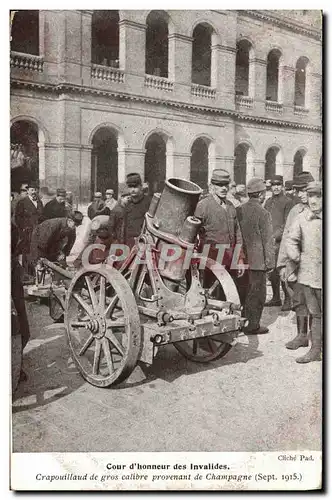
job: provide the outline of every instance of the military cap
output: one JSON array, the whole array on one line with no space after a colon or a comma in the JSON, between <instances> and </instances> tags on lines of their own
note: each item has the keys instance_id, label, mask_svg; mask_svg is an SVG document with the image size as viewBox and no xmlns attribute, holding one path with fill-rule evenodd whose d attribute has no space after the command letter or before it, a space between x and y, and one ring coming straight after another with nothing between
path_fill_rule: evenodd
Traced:
<instances>
[{"instance_id":1,"label":"military cap","mask_svg":"<svg viewBox=\"0 0 332 500\"><path fill-rule=\"evenodd\" d=\"M227 170L221 169L216 169L212 171L211 183L213 184L222 185L229 184L230 182L230 175Z\"/></svg>"},{"instance_id":2,"label":"military cap","mask_svg":"<svg viewBox=\"0 0 332 500\"><path fill-rule=\"evenodd\" d=\"M293 182L292 180L289 180L285 181L285 188L286 190L290 190L293 189Z\"/></svg>"},{"instance_id":3,"label":"military cap","mask_svg":"<svg viewBox=\"0 0 332 500\"><path fill-rule=\"evenodd\" d=\"M248 194L257 193L261 192L266 190L266 185L263 179L256 177L254 177L248 181L247 186L247 190Z\"/></svg>"},{"instance_id":4,"label":"military cap","mask_svg":"<svg viewBox=\"0 0 332 500\"><path fill-rule=\"evenodd\" d=\"M100 192L95 192L94 194L94 198L102 198L102 193Z\"/></svg>"},{"instance_id":5,"label":"military cap","mask_svg":"<svg viewBox=\"0 0 332 500\"><path fill-rule=\"evenodd\" d=\"M243 184L238 184L236 188L236 192L237 194L245 196L246 194L246 186Z\"/></svg>"},{"instance_id":6,"label":"military cap","mask_svg":"<svg viewBox=\"0 0 332 500\"><path fill-rule=\"evenodd\" d=\"M293 178L293 187L298 188L305 188L308 184L309 182L313 182L314 180L313 176L309 173L311 172L302 172Z\"/></svg>"},{"instance_id":7,"label":"military cap","mask_svg":"<svg viewBox=\"0 0 332 500\"><path fill-rule=\"evenodd\" d=\"M126 183L128 187L135 187L141 185L142 185L142 180L140 174L136 173L131 173L127 175L126 179Z\"/></svg>"},{"instance_id":8,"label":"military cap","mask_svg":"<svg viewBox=\"0 0 332 500\"><path fill-rule=\"evenodd\" d=\"M81 224L83 220L83 216L82 212L78 211L74 210L76 211L71 212L67 217L74 221L75 225L77 226Z\"/></svg>"},{"instance_id":9,"label":"military cap","mask_svg":"<svg viewBox=\"0 0 332 500\"><path fill-rule=\"evenodd\" d=\"M56 191L56 195L59 196L66 196L66 190L62 188L58 188Z\"/></svg>"},{"instance_id":10,"label":"military cap","mask_svg":"<svg viewBox=\"0 0 332 500\"><path fill-rule=\"evenodd\" d=\"M274 185L283 185L283 176L281 175L276 175L272 176L271 180L271 184Z\"/></svg>"},{"instance_id":11,"label":"military cap","mask_svg":"<svg viewBox=\"0 0 332 500\"><path fill-rule=\"evenodd\" d=\"M306 189L307 193L318 194L322 194L322 182L320 181L311 181L313 182L309 182Z\"/></svg>"},{"instance_id":12,"label":"military cap","mask_svg":"<svg viewBox=\"0 0 332 500\"><path fill-rule=\"evenodd\" d=\"M110 194L114 195L114 190L110 188L106 190L106 194Z\"/></svg>"}]
</instances>

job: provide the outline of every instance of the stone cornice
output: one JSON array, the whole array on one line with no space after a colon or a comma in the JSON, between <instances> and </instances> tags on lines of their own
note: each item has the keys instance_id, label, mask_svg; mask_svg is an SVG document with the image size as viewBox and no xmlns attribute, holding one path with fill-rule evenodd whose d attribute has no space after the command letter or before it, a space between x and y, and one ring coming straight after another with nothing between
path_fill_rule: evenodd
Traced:
<instances>
[{"instance_id":1,"label":"stone cornice","mask_svg":"<svg viewBox=\"0 0 332 500\"><path fill-rule=\"evenodd\" d=\"M322 40L322 34L321 30L315 29L305 25L289 19L282 17L282 18L275 14L270 11L258 10L239 10L237 14L256 18L275 25L284 29L287 29L293 32L299 33L304 35L310 38L320 41Z\"/></svg>"},{"instance_id":2,"label":"stone cornice","mask_svg":"<svg viewBox=\"0 0 332 500\"><path fill-rule=\"evenodd\" d=\"M145 31L146 29L146 25L138 22L126 19L122 19L124 20L119 21L119 27L124 26L130 27L141 31Z\"/></svg>"},{"instance_id":3,"label":"stone cornice","mask_svg":"<svg viewBox=\"0 0 332 500\"><path fill-rule=\"evenodd\" d=\"M224 45L220 44L214 44L216 45L212 45L212 49L216 49L225 52L236 53L237 51L238 50L234 47Z\"/></svg>"},{"instance_id":4,"label":"stone cornice","mask_svg":"<svg viewBox=\"0 0 332 500\"><path fill-rule=\"evenodd\" d=\"M319 126L296 122L246 115L235 110L231 110L176 101L166 100L131 94L123 93L101 89L80 86L68 83L61 83L56 85L17 80L11 80L11 87L16 88L25 88L31 90L38 90L46 92L50 92L58 95L66 93L71 93L109 97L123 101L142 102L149 104L153 104L166 106L170 108L184 109L190 111L208 113L216 115L226 116L241 121L246 121L270 125L313 131L322 132L322 128Z\"/></svg>"},{"instance_id":5,"label":"stone cornice","mask_svg":"<svg viewBox=\"0 0 332 500\"><path fill-rule=\"evenodd\" d=\"M182 34L177 33L173 33L169 35L168 38L170 40L174 39L183 41L188 43L192 43L193 42L193 38Z\"/></svg>"}]
</instances>

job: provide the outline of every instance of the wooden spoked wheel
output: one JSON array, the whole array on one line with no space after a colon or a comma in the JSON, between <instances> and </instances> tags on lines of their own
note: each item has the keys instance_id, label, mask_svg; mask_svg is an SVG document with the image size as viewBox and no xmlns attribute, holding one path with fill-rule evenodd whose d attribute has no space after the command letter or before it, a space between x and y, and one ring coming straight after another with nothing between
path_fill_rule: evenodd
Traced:
<instances>
[{"instance_id":1,"label":"wooden spoked wheel","mask_svg":"<svg viewBox=\"0 0 332 500\"><path fill-rule=\"evenodd\" d=\"M201 258L205 263L205 269L199 272L199 280L208 297L228 301L239 304L240 302L237 290L234 282L232 278L225 268L217 264L209 258ZM194 339L186 341L177 342L173 344L179 352L189 360L200 363L207 363L221 358L227 354L232 346L228 343L224 342L221 335L210 336L210 337ZM184 289L188 290L191 283L191 275L188 271L188 275L179 288L179 292L183 293Z\"/></svg>"},{"instance_id":2,"label":"wooden spoked wheel","mask_svg":"<svg viewBox=\"0 0 332 500\"><path fill-rule=\"evenodd\" d=\"M129 285L119 271L100 265L97 270L93 267L85 268L76 274L71 283L67 293L65 309L65 322L67 336L72 357L82 376L91 384L100 387L106 387L116 383L120 383L128 377L136 365L141 345L141 326L137 307L133 293Z\"/></svg>"}]
</instances>

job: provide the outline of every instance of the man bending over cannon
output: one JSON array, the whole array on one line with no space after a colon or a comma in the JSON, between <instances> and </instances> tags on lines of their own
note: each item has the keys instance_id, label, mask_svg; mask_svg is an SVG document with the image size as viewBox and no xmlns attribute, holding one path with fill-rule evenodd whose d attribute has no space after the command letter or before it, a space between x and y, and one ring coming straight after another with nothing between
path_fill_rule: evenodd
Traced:
<instances>
[{"instance_id":1,"label":"man bending over cannon","mask_svg":"<svg viewBox=\"0 0 332 500\"><path fill-rule=\"evenodd\" d=\"M53 262L65 264L66 258L69 254L74 244L76 236L76 227L82 223L83 217L82 213L78 211L75 211L66 217L47 220L39 224L34 230L31 238L30 257L30 261L32 265L36 264L39 258L43 257Z\"/></svg>"}]
</instances>

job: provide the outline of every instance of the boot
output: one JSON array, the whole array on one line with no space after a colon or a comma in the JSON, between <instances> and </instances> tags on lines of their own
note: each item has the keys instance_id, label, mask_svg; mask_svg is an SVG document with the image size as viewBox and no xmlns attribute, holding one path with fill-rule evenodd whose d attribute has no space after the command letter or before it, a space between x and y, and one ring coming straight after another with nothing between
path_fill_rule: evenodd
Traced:
<instances>
[{"instance_id":1,"label":"boot","mask_svg":"<svg viewBox=\"0 0 332 500\"><path fill-rule=\"evenodd\" d=\"M309 343L308 338L307 332L308 334L308 317L306 316L298 316L296 317L297 323L297 334L295 338L288 342L285 346L286 348L291 350L295 350L301 347L308 347Z\"/></svg>"},{"instance_id":2,"label":"boot","mask_svg":"<svg viewBox=\"0 0 332 500\"><path fill-rule=\"evenodd\" d=\"M312 322L312 342L310 350L302 357L296 359L296 362L301 364L308 363L314 361L321 361L321 343L322 339L321 328L321 317L313 317Z\"/></svg>"},{"instance_id":3,"label":"boot","mask_svg":"<svg viewBox=\"0 0 332 500\"><path fill-rule=\"evenodd\" d=\"M268 307L277 306L281 306L280 291L280 279L278 274L276 270L274 270L270 275L270 280L272 288L273 296L271 300L265 303L265 306Z\"/></svg>"},{"instance_id":4,"label":"boot","mask_svg":"<svg viewBox=\"0 0 332 500\"><path fill-rule=\"evenodd\" d=\"M281 283L285 298L284 297L284 302L281 308L281 311L285 312L286 311L290 311L292 308L292 301L285 284L282 280Z\"/></svg>"}]
</instances>

